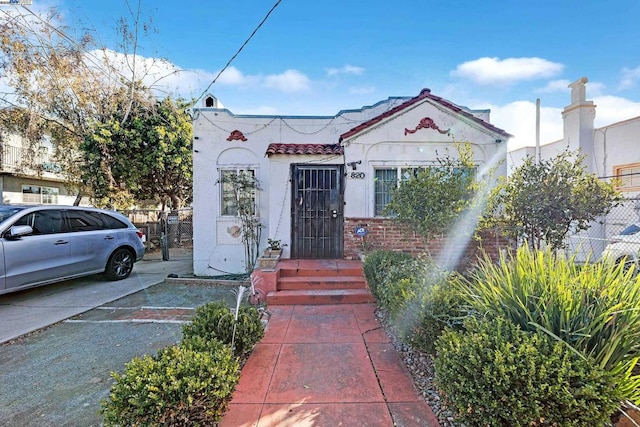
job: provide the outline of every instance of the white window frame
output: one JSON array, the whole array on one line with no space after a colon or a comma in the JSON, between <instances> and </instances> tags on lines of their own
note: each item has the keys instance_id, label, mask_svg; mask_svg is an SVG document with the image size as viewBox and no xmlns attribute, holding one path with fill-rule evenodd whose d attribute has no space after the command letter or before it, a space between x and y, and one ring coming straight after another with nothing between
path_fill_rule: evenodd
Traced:
<instances>
[{"instance_id":1,"label":"white window frame","mask_svg":"<svg viewBox=\"0 0 640 427\"><path fill-rule=\"evenodd\" d=\"M431 162L433 163L411 164L404 164L400 165L396 164L381 164L373 165L373 175L374 179L373 186L373 217L380 217L384 218L388 216L382 214L383 207L378 210L378 193L376 183L377 171L382 170L396 170L396 180L395 178L396 187L399 187L402 182L410 178L410 174L429 167L438 167L438 164ZM474 164L473 168L477 171L478 166Z\"/></svg>"},{"instance_id":2,"label":"white window frame","mask_svg":"<svg viewBox=\"0 0 640 427\"><path fill-rule=\"evenodd\" d=\"M36 185L22 184L21 189L22 199L23 203L30 204L48 204L55 205L59 203L59 187L51 187ZM28 189L34 190L37 189L37 191L25 192Z\"/></svg>"},{"instance_id":3,"label":"white window frame","mask_svg":"<svg viewBox=\"0 0 640 427\"><path fill-rule=\"evenodd\" d=\"M229 218L237 216L237 209L232 209L236 212L232 213L227 213L227 206L225 206L225 185L222 181L224 173L234 172L237 174L247 172L253 173L254 176L257 180L258 176L257 168L249 166L245 167L223 167L219 168L220 191L219 196L219 200L220 216ZM258 191L254 191L253 200L254 198L254 215L258 216L257 215L258 209Z\"/></svg>"}]
</instances>

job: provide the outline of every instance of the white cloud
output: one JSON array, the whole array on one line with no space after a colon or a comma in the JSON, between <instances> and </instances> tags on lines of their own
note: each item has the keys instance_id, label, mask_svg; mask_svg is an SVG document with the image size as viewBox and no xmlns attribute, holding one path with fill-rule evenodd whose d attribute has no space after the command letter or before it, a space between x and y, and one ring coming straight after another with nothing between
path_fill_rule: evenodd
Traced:
<instances>
[{"instance_id":1,"label":"white cloud","mask_svg":"<svg viewBox=\"0 0 640 427\"><path fill-rule=\"evenodd\" d=\"M640 78L640 66L635 68L631 68L624 67L622 70L622 77L618 89L623 90L631 88L635 86Z\"/></svg>"},{"instance_id":2,"label":"white cloud","mask_svg":"<svg viewBox=\"0 0 640 427\"><path fill-rule=\"evenodd\" d=\"M280 74L269 75L264 78L264 87L275 89L285 92L297 92L309 89L310 85L310 81L308 77L296 70L290 69Z\"/></svg>"},{"instance_id":3,"label":"white cloud","mask_svg":"<svg viewBox=\"0 0 640 427\"><path fill-rule=\"evenodd\" d=\"M346 74L361 75L364 73L365 69L361 67L350 65L348 64L340 68L330 68L326 69L328 75L333 76L339 74Z\"/></svg>"},{"instance_id":4,"label":"white cloud","mask_svg":"<svg viewBox=\"0 0 640 427\"><path fill-rule=\"evenodd\" d=\"M227 85L231 85L244 86L248 84L252 79L252 78L245 75L239 70L231 65L221 74L216 82L222 84ZM213 73L212 80L217 76L218 72Z\"/></svg>"},{"instance_id":5,"label":"white cloud","mask_svg":"<svg viewBox=\"0 0 640 427\"><path fill-rule=\"evenodd\" d=\"M129 81L133 78L142 80L145 85L153 90L157 95L162 97L167 95L182 96L188 98L194 96L197 89L201 87L203 78L196 72L189 72L182 70L174 64L165 60L140 56L136 56L134 61L133 56L110 50L95 50L87 53L86 61L89 66L101 69L105 74L105 80L119 81L121 77Z\"/></svg>"},{"instance_id":6,"label":"white cloud","mask_svg":"<svg viewBox=\"0 0 640 427\"><path fill-rule=\"evenodd\" d=\"M502 59L495 57L484 57L476 60L466 62L457 66L455 70L450 73L453 76L471 80L476 83L483 85L506 84L514 83L520 81L532 80L542 78L549 78L560 73L565 68L563 64L553 62L540 58L533 57L529 58L510 58Z\"/></svg>"},{"instance_id":7,"label":"white cloud","mask_svg":"<svg viewBox=\"0 0 640 427\"><path fill-rule=\"evenodd\" d=\"M473 107L480 109L491 108L491 123L513 135L509 143L509 150L525 147L534 147L536 143L536 131L535 124L536 120L535 103L528 101L516 101L501 106L482 104ZM602 127L640 116L640 103L619 97L611 96L602 96L593 98L596 109L595 128ZM540 110L540 141L542 145L563 139L563 131L562 108L548 107L542 106Z\"/></svg>"},{"instance_id":8,"label":"white cloud","mask_svg":"<svg viewBox=\"0 0 640 427\"><path fill-rule=\"evenodd\" d=\"M135 62L136 78L140 79L160 96L172 95L181 96L187 99L201 95L200 91L204 90L218 74L218 71L213 73L203 70L184 70L172 63L161 59L137 56ZM310 88L310 81L308 77L296 70L289 69L280 74L266 75L248 75L233 67L229 67L217 78L216 85L236 87L243 89L265 87L287 93L300 92ZM118 73L127 79L132 79L133 57L109 50L97 50L90 53L89 61L93 63L107 63L116 68Z\"/></svg>"},{"instance_id":9,"label":"white cloud","mask_svg":"<svg viewBox=\"0 0 640 427\"><path fill-rule=\"evenodd\" d=\"M640 116L640 102L636 102L625 98L607 95L605 96L594 97L593 100L596 108L595 127L601 127Z\"/></svg>"},{"instance_id":10,"label":"white cloud","mask_svg":"<svg viewBox=\"0 0 640 427\"><path fill-rule=\"evenodd\" d=\"M539 93L570 93L570 88L568 87L571 81L564 79L558 80L549 81L546 86L538 89L534 90L534 92ZM595 82L589 81L587 85L587 90L590 97L600 96L604 91L606 89L606 85L600 82ZM569 100L569 97L566 98Z\"/></svg>"},{"instance_id":11,"label":"white cloud","mask_svg":"<svg viewBox=\"0 0 640 427\"><path fill-rule=\"evenodd\" d=\"M492 124L500 128L513 135L509 143L509 150L515 149L527 146L535 146L536 142L536 107L535 102L525 101L516 101L501 106L491 105L487 106L486 104L476 108L491 108L491 116L490 120ZM541 107L540 112L540 143L544 144L562 139L563 127L561 113L562 109L550 107Z\"/></svg>"},{"instance_id":12,"label":"white cloud","mask_svg":"<svg viewBox=\"0 0 640 427\"><path fill-rule=\"evenodd\" d=\"M349 88L349 93L353 95L365 95L367 94L374 93L376 89L374 86L366 86L362 87L353 87Z\"/></svg>"},{"instance_id":13,"label":"white cloud","mask_svg":"<svg viewBox=\"0 0 640 427\"><path fill-rule=\"evenodd\" d=\"M565 79L560 80L555 80L549 81L545 87L536 90L536 92L543 93L566 92L570 91L568 86L571 82Z\"/></svg>"}]
</instances>

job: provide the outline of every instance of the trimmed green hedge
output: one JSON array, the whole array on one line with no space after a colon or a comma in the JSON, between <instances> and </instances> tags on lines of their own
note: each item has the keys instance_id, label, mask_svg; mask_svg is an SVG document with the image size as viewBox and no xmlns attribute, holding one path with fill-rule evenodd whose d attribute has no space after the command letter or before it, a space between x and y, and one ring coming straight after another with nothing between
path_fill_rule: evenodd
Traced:
<instances>
[{"instance_id":1,"label":"trimmed green hedge","mask_svg":"<svg viewBox=\"0 0 640 427\"><path fill-rule=\"evenodd\" d=\"M364 263L364 272L372 292L376 298L379 306L389 314L401 337L415 347L433 354L435 340L446 326L455 326L460 316L458 309L459 299L456 293L451 290L449 275L426 256L415 258L408 254L391 251L376 251L366 256Z\"/></svg>"},{"instance_id":2,"label":"trimmed green hedge","mask_svg":"<svg viewBox=\"0 0 640 427\"><path fill-rule=\"evenodd\" d=\"M111 373L116 383L111 387L110 400L103 402L102 412L105 426L163 425L168 426L206 426L215 425L226 411L234 389L239 379L240 371L238 360L233 356L229 347L219 342L215 341L209 343L206 351L198 351L177 345L161 349L156 355L137 358L126 364L124 374Z\"/></svg>"},{"instance_id":3,"label":"trimmed green hedge","mask_svg":"<svg viewBox=\"0 0 640 427\"><path fill-rule=\"evenodd\" d=\"M264 335L264 328L260 319L260 314L255 306L247 305L241 305L235 330L235 338L233 333L234 315L224 303L218 302L212 302L197 308L192 321L183 327L183 335L185 339L197 336L210 340L219 340L226 344L231 345L234 338L234 355L242 356L250 352L253 347Z\"/></svg>"},{"instance_id":4,"label":"trimmed green hedge","mask_svg":"<svg viewBox=\"0 0 640 427\"><path fill-rule=\"evenodd\" d=\"M137 358L126 364L124 374L112 373L115 382L111 389L109 398L101 403L105 426L207 426L216 425L226 411L240 377L240 356L245 356L264 335L264 330L257 307L246 305L240 307L234 335L235 314L223 303L209 303L198 308L191 322L183 327L183 339L180 344L159 350L156 355ZM236 345L232 350L232 340Z\"/></svg>"},{"instance_id":5,"label":"trimmed green hedge","mask_svg":"<svg viewBox=\"0 0 640 427\"><path fill-rule=\"evenodd\" d=\"M551 340L546 334L525 332L512 322L500 318L489 321L472 318L465 323L464 331L447 330L437 341L438 356L435 361L437 385L443 394L448 405L456 415L457 420L468 426L605 426L618 406L621 398L613 376L569 349L564 343Z\"/></svg>"}]
</instances>

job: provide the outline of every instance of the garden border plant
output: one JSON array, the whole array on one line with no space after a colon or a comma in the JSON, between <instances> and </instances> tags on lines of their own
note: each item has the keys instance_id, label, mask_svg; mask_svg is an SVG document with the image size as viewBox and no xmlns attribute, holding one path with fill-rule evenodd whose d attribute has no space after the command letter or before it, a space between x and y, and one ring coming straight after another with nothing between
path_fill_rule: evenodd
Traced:
<instances>
[{"instance_id":1,"label":"garden border plant","mask_svg":"<svg viewBox=\"0 0 640 427\"><path fill-rule=\"evenodd\" d=\"M455 384L454 378L444 379L446 374L436 372L436 377L441 379L440 388L452 406L458 404L467 409L472 405L476 416L483 420L480 424L474 424L473 417L457 414L470 425L517 425L513 420L491 424L487 415L506 399L515 413L519 410L527 412L529 419L547 425L542 419L557 421L557 425L605 425L619 408L632 406L640 389L640 378L633 370L640 358L640 279L618 265L601 263L581 265L573 259L559 258L551 252L533 252L524 247L515 252L513 259L504 253L499 264L487 257L465 276L458 274L444 274L440 280L425 280L428 261L414 259L407 254L389 251L376 251L366 257L364 263L365 274L379 305L401 340L415 348L436 356L434 361L445 359L462 366L445 368L451 370L460 369L458 382L468 382L457 391L441 384ZM472 334L462 328L464 318L493 322L503 318L522 331L517 333L509 332L523 345L520 363L532 370L530 375L539 385L516 381L519 374L515 372L512 387L504 396L494 390L496 381L505 381L504 356L485 347L486 360L479 366L472 367L480 356L445 354L433 344L445 346L453 334L459 334L457 351L470 351L472 343L466 342ZM536 407L532 402L519 403L512 396L535 396L528 391L528 386L540 388L535 395L557 400L556 407L545 401ZM466 391L474 380L476 395L472 403ZM574 391L576 399L571 399L559 391L564 386ZM590 390L600 390L607 395L590 395ZM536 343L536 351L528 350L532 338ZM502 343L514 352L516 343ZM495 341L501 338L492 336L482 338ZM547 376L537 373L536 369L549 372ZM501 334L494 326L490 334Z\"/></svg>"},{"instance_id":2,"label":"garden border plant","mask_svg":"<svg viewBox=\"0 0 640 427\"><path fill-rule=\"evenodd\" d=\"M469 278L457 278L455 284L469 314L505 318L518 325L525 331L540 331L561 342L585 359L590 359L601 368L613 374L618 382L623 398L637 405L640 401L640 376L634 370L640 360L640 277L633 277L633 271L625 271L624 266L611 263L596 263L578 264L575 259L556 256L551 250L533 251L526 246L517 250L515 254L503 254L498 265L487 258L483 259Z\"/></svg>"},{"instance_id":3,"label":"garden border plant","mask_svg":"<svg viewBox=\"0 0 640 427\"><path fill-rule=\"evenodd\" d=\"M103 401L101 412L104 417L105 426L134 425L215 425L225 413L240 375L241 362L265 333L258 307L246 304L239 304L234 313L223 303L213 302L198 307L191 322L183 326L183 338L179 344L161 349L153 356L137 357L127 363L123 374L111 373L114 381L109 398Z\"/></svg>"},{"instance_id":4,"label":"garden border plant","mask_svg":"<svg viewBox=\"0 0 640 427\"><path fill-rule=\"evenodd\" d=\"M453 409L457 420L468 426L585 426L604 426L609 424L611 414L615 412L622 396L613 375L573 351L563 343L552 338L540 331L529 332L521 330L519 326L503 318L479 318L471 317L465 322L463 331L446 330L436 343L438 356L435 361L437 384L449 406Z\"/></svg>"}]
</instances>

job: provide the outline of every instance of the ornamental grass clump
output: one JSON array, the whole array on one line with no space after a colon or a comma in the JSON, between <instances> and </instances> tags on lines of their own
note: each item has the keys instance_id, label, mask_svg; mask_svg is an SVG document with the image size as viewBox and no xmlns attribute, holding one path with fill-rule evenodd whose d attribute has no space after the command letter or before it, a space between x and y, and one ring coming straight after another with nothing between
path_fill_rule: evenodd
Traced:
<instances>
[{"instance_id":1,"label":"ornamental grass clump","mask_svg":"<svg viewBox=\"0 0 640 427\"><path fill-rule=\"evenodd\" d=\"M521 330L519 326L506 319L478 319L471 317L465 322L463 331L446 330L436 342L438 356L435 360L436 382L447 405L455 415L456 419L468 427L505 426L513 427L524 426L607 426L611 415L617 408L621 397L612 374L607 372L570 350L564 343L553 339L543 332L529 332Z\"/></svg>"},{"instance_id":2,"label":"ornamental grass clump","mask_svg":"<svg viewBox=\"0 0 640 427\"><path fill-rule=\"evenodd\" d=\"M506 318L524 331L541 332L562 343L579 355L615 376L622 397L636 403L640 402L640 376L632 372L640 359L640 276L633 277L633 271L625 271L623 266L610 263L577 264L574 259L565 259L547 251L531 251L526 246L521 248L513 255L501 257L499 264L487 258L480 262L476 270L467 279L458 277L454 284L469 313L473 315Z\"/></svg>"}]
</instances>

